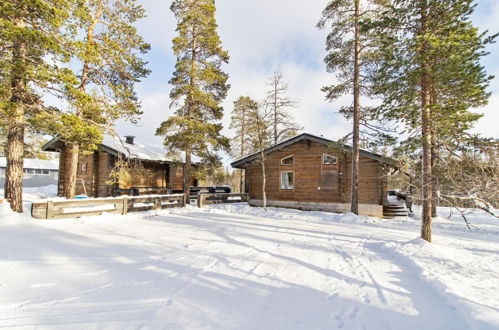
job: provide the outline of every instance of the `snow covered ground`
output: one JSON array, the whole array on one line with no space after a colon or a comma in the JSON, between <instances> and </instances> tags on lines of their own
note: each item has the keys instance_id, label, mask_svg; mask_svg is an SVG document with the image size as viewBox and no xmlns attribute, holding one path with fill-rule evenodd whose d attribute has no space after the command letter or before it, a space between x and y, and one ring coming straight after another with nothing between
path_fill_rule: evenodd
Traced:
<instances>
[{"instance_id":1,"label":"snow covered ground","mask_svg":"<svg viewBox=\"0 0 499 330\"><path fill-rule=\"evenodd\" d=\"M250 208L244 204L219 205L201 209L191 207L123 216L105 216L63 220L35 220L23 215L13 215L4 203L0 208L0 327L78 329L409 329L499 329L499 221L477 212L469 217L476 226L470 232L461 220L440 218L434 224L434 244L429 244L419 239L419 222L409 217L389 220L319 212L303 212L294 210Z\"/></svg>"}]
</instances>

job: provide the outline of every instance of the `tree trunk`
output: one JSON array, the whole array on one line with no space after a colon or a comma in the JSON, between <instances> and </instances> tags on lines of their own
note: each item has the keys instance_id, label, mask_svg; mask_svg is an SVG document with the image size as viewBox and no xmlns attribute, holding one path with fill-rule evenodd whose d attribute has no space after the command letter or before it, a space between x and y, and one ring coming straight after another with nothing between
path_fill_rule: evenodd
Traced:
<instances>
[{"instance_id":1,"label":"tree trunk","mask_svg":"<svg viewBox=\"0 0 499 330\"><path fill-rule=\"evenodd\" d=\"M358 23L360 8L360 0L355 0L355 12L354 16L355 21L354 34L354 65L353 88L353 95L354 99L353 110L353 130L352 153L352 174L351 197L351 212L355 214L359 214L358 207L359 202L358 197L359 164L360 157L359 152L360 126L360 44L359 35L360 33Z\"/></svg>"},{"instance_id":2,"label":"tree trunk","mask_svg":"<svg viewBox=\"0 0 499 330\"><path fill-rule=\"evenodd\" d=\"M9 124L7 143L7 162L8 164L6 174L5 190L10 206L13 211L21 213L23 212L22 196L23 170L24 137L24 126L22 122L17 121Z\"/></svg>"},{"instance_id":3,"label":"tree trunk","mask_svg":"<svg viewBox=\"0 0 499 330\"><path fill-rule=\"evenodd\" d=\"M244 176L243 171L244 170L240 169L240 193L244 193Z\"/></svg>"},{"instance_id":4,"label":"tree trunk","mask_svg":"<svg viewBox=\"0 0 499 330\"><path fill-rule=\"evenodd\" d=\"M241 128L241 139L240 144L241 142L240 153L240 158L243 158L244 156L245 149L244 149L246 130L246 114L243 109ZM244 188L243 171L241 168L240 173L240 193L243 193Z\"/></svg>"},{"instance_id":5,"label":"tree trunk","mask_svg":"<svg viewBox=\"0 0 499 330\"><path fill-rule=\"evenodd\" d=\"M188 205L190 202L190 182L191 162L191 151L186 149L185 154L185 162L183 170L183 190L185 202L185 205Z\"/></svg>"},{"instance_id":6,"label":"tree trunk","mask_svg":"<svg viewBox=\"0 0 499 330\"><path fill-rule=\"evenodd\" d=\"M77 175L79 152L79 148L78 144L74 143L66 143L66 156L64 160L65 162L65 175L63 195L68 199L74 199L76 192Z\"/></svg>"},{"instance_id":7,"label":"tree trunk","mask_svg":"<svg viewBox=\"0 0 499 330\"><path fill-rule=\"evenodd\" d=\"M64 182L63 193L67 199L72 199L75 197L77 178L77 172L80 148L77 140L65 145L70 156L65 158L66 177ZM93 20L87 30L86 42L89 43L93 42L94 36L94 31L101 18L103 13L102 0L100 0ZM85 93L90 69L89 61L84 61L83 63L79 89L80 92ZM76 108L76 116L79 118L83 118L84 114L81 106Z\"/></svg>"},{"instance_id":8,"label":"tree trunk","mask_svg":"<svg viewBox=\"0 0 499 330\"><path fill-rule=\"evenodd\" d=\"M275 82L274 89L274 133L274 145L276 145L278 141L278 103L277 99L278 87L277 87L278 82Z\"/></svg>"},{"instance_id":9,"label":"tree trunk","mask_svg":"<svg viewBox=\"0 0 499 330\"><path fill-rule=\"evenodd\" d=\"M19 213L23 212L22 197L23 165L25 123L24 122L24 110L23 97L26 92L25 83L23 79L25 75L24 63L26 55L26 46L24 41L14 42L12 49L13 57L17 61L12 70L11 91L11 96L10 101L12 105L12 109L8 117L7 155L7 163L5 187L5 195L9 202L12 210ZM15 23L19 28L25 25L21 19L17 19Z\"/></svg>"},{"instance_id":10,"label":"tree trunk","mask_svg":"<svg viewBox=\"0 0 499 330\"><path fill-rule=\"evenodd\" d=\"M432 186L431 215L432 217L436 217L438 216L437 212L438 200L437 194L438 186L438 179L436 175L435 176L434 171L436 164L437 156L437 152L435 144L435 136L433 132L432 131L431 139L432 137L431 150L431 157L432 179Z\"/></svg>"},{"instance_id":11,"label":"tree trunk","mask_svg":"<svg viewBox=\"0 0 499 330\"><path fill-rule=\"evenodd\" d=\"M262 148L261 151L261 156L262 176L262 207L265 208L267 207L266 188L266 175L265 158L264 153Z\"/></svg>"},{"instance_id":12,"label":"tree trunk","mask_svg":"<svg viewBox=\"0 0 499 330\"><path fill-rule=\"evenodd\" d=\"M421 64L422 71L421 76L421 108L423 151L422 186L423 194L421 237L428 242L432 242L432 220L431 215L432 193L432 172L431 149L431 117L429 105L430 105L430 85L428 61L425 57L427 53L427 42L423 41L420 55L422 59ZM428 9L426 0L421 1L421 35L427 32L427 14Z\"/></svg>"}]
</instances>

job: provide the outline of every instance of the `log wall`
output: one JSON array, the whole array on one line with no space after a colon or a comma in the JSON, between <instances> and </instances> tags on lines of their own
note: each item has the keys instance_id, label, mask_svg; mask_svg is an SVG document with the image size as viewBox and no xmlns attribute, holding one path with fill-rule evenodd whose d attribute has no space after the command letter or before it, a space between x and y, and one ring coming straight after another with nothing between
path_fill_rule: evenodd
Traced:
<instances>
[{"instance_id":1,"label":"log wall","mask_svg":"<svg viewBox=\"0 0 499 330\"><path fill-rule=\"evenodd\" d=\"M329 152L325 145L307 140L303 140L266 155L266 163L267 199L277 201L297 201L323 203L349 203L351 188L351 158ZM382 204L383 196L386 191L386 181L380 175L380 163L375 160L361 156L360 163L359 188L359 203L366 204ZM251 199L262 199L261 187L262 183L262 175L261 164L257 161L253 161L246 169L247 185ZM280 189L281 171L292 171L294 176L294 188L290 190ZM337 157L337 165L322 165L322 154L326 154ZM292 165L282 165L280 160L291 155L294 157ZM337 176L333 185L325 186L325 182L331 182L331 178L324 180L325 175Z\"/></svg>"},{"instance_id":2,"label":"log wall","mask_svg":"<svg viewBox=\"0 0 499 330\"><path fill-rule=\"evenodd\" d=\"M109 184L108 182L116 161L116 157L106 152L98 150L90 154L79 154L79 160L77 174L76 195L85 194L92 197L104 197L113 196L117 188L130 189L130 185ZM134 187L163 188L173 191L180 192L183 190L183 168L182 164L165 164L153 162L143 162L144 169L150 173L147 177L143 176L133 178ZM58 193L59 197L62 193L66 174L65 163L70 155L63 146L60 150ZM195 185L196 181L192 176L191 181L191 185Z\"/></svg>"}]
</instances>

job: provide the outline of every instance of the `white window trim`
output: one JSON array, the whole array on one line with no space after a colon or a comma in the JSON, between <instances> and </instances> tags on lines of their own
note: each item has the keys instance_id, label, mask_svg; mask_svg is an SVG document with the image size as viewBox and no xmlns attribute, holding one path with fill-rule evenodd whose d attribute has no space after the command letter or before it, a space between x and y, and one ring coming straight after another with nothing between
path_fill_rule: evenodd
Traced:
<instances>
[{"instance_id":1,"label":"white window trim","mask_svg":"<svg viewBox=\"0 0 499 330\"><path fill-rule=\"evenodd\" d=\"M322 164L325 165L337 165L338 162L337 157L329 154L323 154L322 157ZM331 157L335 159L334 163L326 163L325 160L325 156Z\"/></svg>"},{"instance_id":2,"label":"white window trim","mask_svg":"<svg viewBox=\"0 0 499 330\"><path fill-rule=\"evenodd\" d=\"M294 165L294 155L289 155L281 159L280 164L280 165L285 166L290 166ZM293 158L292 164L283 164L283 161L289 158Z\"/></svg>"},{"instance_id":3,"label":"white window trim","mask_svg":"<svg viewBox=\"0 0 499 330\"><path fill-rule=\"evenodd\" d=\"M287 191L294 190L295 183L294 185L295 178L294 171L290 170L283 170L281 171L280 172L280 177L279 175L280 185L280 190L285 190ZM292 173L293 175L293 180L292 184L290 188L284 188L283 185L282 178L284 173Z\"/></svg>"}]
</instances>

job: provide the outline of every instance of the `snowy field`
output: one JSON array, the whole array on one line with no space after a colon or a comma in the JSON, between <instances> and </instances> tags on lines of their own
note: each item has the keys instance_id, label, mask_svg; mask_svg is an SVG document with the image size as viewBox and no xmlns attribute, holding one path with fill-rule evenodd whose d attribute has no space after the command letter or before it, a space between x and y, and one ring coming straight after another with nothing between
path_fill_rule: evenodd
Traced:
<instances>
[{"instance_id":1,"label":"snowy field","mask_svg":"<svg viewBox=\"0 0 499 330\"><path fill-rule=\"evenodd\" d=\"M389 220L316 212L251 208L243 204L219 205L200 210L192 207L123 216L105 216L65 220L34 220L22 215L13 215L4 203L0 209L0 327L59 329L395 329L499 329L499 220L478 213L468 216L476 226L470 232L459 219L438 219L434 226L434 244L428 244L419 239L419 223L409 218Z\"/></svg>"}]
</instances>

